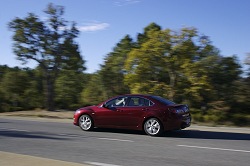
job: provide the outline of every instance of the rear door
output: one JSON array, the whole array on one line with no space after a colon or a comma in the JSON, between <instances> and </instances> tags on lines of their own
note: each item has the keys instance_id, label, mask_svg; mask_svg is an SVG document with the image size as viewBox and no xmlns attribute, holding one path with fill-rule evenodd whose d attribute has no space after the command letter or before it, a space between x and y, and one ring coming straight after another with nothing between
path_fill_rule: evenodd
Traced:
<instances>
[{"instance_id":1,"label":"rear door","mask_svg":"<svg viewBox=\"0 0 250 166\"><path fill-rule=\"evenodd\" d=\"M151 107L150 105L150 101L147 99L140 97L134 96L132 96L128 98L128 101L126 106L119 108L121 112L123 118L121 120L121 125L125 127L137 127L141 122L144 117L145 113L146 115L148 110L149 111Z\"/></svg>"}]
</instances>

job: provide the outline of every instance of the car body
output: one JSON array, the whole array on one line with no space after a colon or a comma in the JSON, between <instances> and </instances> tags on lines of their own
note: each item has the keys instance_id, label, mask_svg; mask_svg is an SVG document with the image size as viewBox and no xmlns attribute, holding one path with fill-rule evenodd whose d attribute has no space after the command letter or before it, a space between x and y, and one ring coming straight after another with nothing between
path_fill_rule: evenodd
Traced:
<instances>
[{"instance_id":1,"label":"car body","mask_svg":"<svg viewBox=\"0 0 250 166\"><path fill-rule=\"evenodd\" d=\"M103 128L116 128L123 129L140 130L144 130L148 135L155 136L161 135L165 131L170 130L183 129L190 126L191 122L191 117L189 109L187 105L181 104L176 104L173 102L159 96L150 95L134 94L125 94L127 95L122 95L111 98L95 106L90 106L81 108L77 110L74 115L74 125L79 126L83 130L87 131L93 129L94 127Z\"/></svg>"}]
</instances>

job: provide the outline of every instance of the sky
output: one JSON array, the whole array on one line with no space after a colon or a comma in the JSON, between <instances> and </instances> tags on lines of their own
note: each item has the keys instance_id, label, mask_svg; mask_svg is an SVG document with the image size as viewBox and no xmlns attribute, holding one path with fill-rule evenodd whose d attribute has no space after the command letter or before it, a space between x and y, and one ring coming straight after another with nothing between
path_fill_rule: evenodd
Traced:
<instances>
[{"instance_id":1,"label":"sky","mask_svg":"<svg viewBox=\"0 0 250 166\"><path fill-rule=\"evenodd\" d=\"M75 21L80 32L79 38L76 40L80 47L81 54L86 61L87 73L93 73L100 69L100 64L103 64L105 56L112 51L115 46L124 36L128 34L135 40L138 33L142 33L144 28L153 22L165 29L169 28L177 31L184 27L193 27L197 28L199 33L210 37L212 44L220 50L220 54L224 56L229 56L236 55L242 65L248 52L250 54L250 0L0 0L0 65L7 65L11 67L17 66L22 67L29 67L34 68L37 64L32 60L28 64L24 65L17 60L12 48L13 44L12 37L14 33L8 29L8 23L16 17L25 18L30 13L34 13L42 19L46 18L46 14L43 12L49 3L66 7L64 17L68 21Z\"/></svg>"}]
</instances>

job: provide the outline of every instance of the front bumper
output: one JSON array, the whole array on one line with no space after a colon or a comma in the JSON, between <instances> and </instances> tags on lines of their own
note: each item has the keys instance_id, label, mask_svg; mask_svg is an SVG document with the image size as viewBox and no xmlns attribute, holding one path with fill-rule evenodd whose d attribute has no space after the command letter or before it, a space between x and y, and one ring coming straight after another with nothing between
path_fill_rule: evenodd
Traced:
<instances>
[{"instance_id":1,"label":"front bumper","mask_svg":"<svg viewBox=\"0 0 250 166\"><path fill-rule=\"evenodd\" d=\"M73 123L74 125L79 126L79 124L78 120L80 115L80 112L78 111L76 111L73 117Z\"/></svg>"}]
</instances>

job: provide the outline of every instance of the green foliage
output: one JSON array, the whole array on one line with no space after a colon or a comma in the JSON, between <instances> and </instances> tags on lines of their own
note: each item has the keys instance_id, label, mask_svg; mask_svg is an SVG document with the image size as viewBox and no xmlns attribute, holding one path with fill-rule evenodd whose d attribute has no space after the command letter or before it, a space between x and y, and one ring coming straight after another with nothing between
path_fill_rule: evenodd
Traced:
<instances>
[{"instance_id":1,"label":"green foliage","mask_svg":"<svg viewBox=\"0 0 250 166\"><path fill-rule=\"evenodd\" d=\"M241 114L237 113L239 114L234 114L230 116L230 121L233 122L234 125L241 126L250 126L250 115L248 114Z\"/></svg>"},{"instance_id":2,"label":"green foliage","mask_svg":"<svg viewBox=\"0 0 250 166\"><path fill-rule=\"evenodd\" d=\"M125 68L127 72L125 76L125 82L130 88L132 93L143 93L152 91L153 92L155 88L152 84L154 82L162 82L166 77L166 73L163 72L166 71L166 66L164 66L164 61L165 55L164 53L167 49L169 45L169 39L164 37L169 35L169 30L163 31L152 29L153 30L147 29L147 32L145 32L146 38L142 44L137 48L132 49L128 56L128 57L125 63Z\"/></svg>"},{"instance_id":3,"label":"green foliage","mask_svg":"<svg viewBox=\"0 0 250 166\"><path fill-rule=\"evenodd\" d=\"M55 96L56 105L58 108L65 109L76 109L81 106L80 97L81 99L80 92L82 91L84 84L84 76L82 73L76 74L74 71L70 70L66 70L61 72L55 83L55 87L56 97Z\"/></svg>"},{"instance_id":4,"label":"green foliage","mask_svg":"<svg viewBox=\"0 0 250 166\"><path fill-rule=\"evenodd\" d=\"M127 35L116 45L116 46L113 50L105 59L104 65L101 66L101 70L99 71L99 75L104 89L102 90L105 90L106 96L110 97L121 94L125 94L130 92L129 87L124 84L124 75L125 71L124 66L125 60L127 59L127 55L131 50L134 46L134 44L131 38Z\"/></svg>"},{"instance_id":5,"label":"green foliage","mask_svg":"<svg viewBox=\"0 0 250 166\"><path fill-rule=\"evenodd\" d=\"M250 75L250 53L247 53L247 55L245 59L244 64L247 65L248 69L247 70L246 76L247 75L249 79Z\"/></svg>"},{"instance_id":6,"label":"green foliage","mask_svg":"<svg viewBox=\"0 0 250 166\"><path fill-rule=\"evenodd\" d=\"M49 4L45 11L48 16L47 21L41 21L38 16L32 13L23 19L19 18L12 20L9 24L9 28L14 31L13 39L14 43L14 51L19 59L25 63L31 59L39 63L36 69L28 69L10 68L7 66L0 66L0 111L8 111L46 107L53 111L53 101L55 98L56 108L61 109L75 109L82 106L97 104L112 96L128 93L132 93L153 94L162 96L179 103L186 103L191 107L192 115L195 122L201 122L214 124L222 124L229 123L237 125L249 125L250 81L249 72L241 78L242 70L236 56L223 57L207 36L200 35L197 29L192 27L188 28L186 27L176 31L169 29L163 30L159 25L152 23L145 27L143 32L138 34L134 42L128 34L118 42L113 49L105 58L100 70L92 74L84 74L85 66L85 62L80 54L79 47L75 40L79 33L74 22L70 25L63 19L64 7ZM249 54L245 64L249 65Z\"/></svg>"},{"instance_id":7,"label":"green foliage","mask_svg":"<svg viewBox=\"0 0 250 166\"><path fill-rule=\"evenodd\" d=\"M43 72L43 78L46 84L45 83L44 89L46 97L46 108L49 110L54 110L54 85L60 71L64 69L67 70L73 70L77 72L81 72L85 69L84 64L85 61L81 57L78 46L75 41L75 39L79 33L74 22L70 26L66 20L62 17L64 13L64 8L61 6L57 6L50 3L44 11L48 17L44 22L39 17L32 13L28 14L28 16L22 19L17 17L9 23L9 28L14 32L13 39L14 43L13 47L14 51L20 61L21 60L24 64L30 60L36 61L39 65Z\"/></svg>"},{"instance_id":8,"label":"green foliage","mask_svg":"<svg viewBox=\"0 0 250 166\"><path fill-rule=\"evenodd\" d=\"M173 100L182 100L188 97L192 97L195 101L202 102L205 100L202 94L209 92L212 86L208 84L208 79L206 71L203 67L204 59L210 56L217 56L215 48L209 45L210 44L207 38L197 35L197 30L193 28L183 28L180 33L172 32L169 29L163 30L153 28L151 31L148 27L146 32L144 33L146 38L140 47L133 49L129 54L125 66L128 73L125 77L125 81L133 93L141 93L141 89L148 92L155 92L156 94L165 96ZM154 89L160 85L165 92L162 92ZM199 39L200 39L200 42L194 42Z\"/></svg>"},{"instance_id":9,"label":"green foliage","mask_svg":"<svg viewBox=\"0 0 250 166\"><path fill-rule=\"evenodd\" d=\"M107 99L107 95L105 90L104 89L104 85L103 85L99 74L97 73L98 74L93 74L89 80L86 86L83 90L81 94L81 97L83 105L94 105L98 104L103 101Z\"/></svg>"},{"instance_id":10,"label":"green foliage","mask_svg":"<svg viewBox=\"0 0 250 166\"><path fill-rule=\"evenodd\" d=\"M240 112L245 114L249 114L250 102L250 77L246 78L242 78L234 82L232 88L233 86L233 96L231 96L233 100L229 100L231 101L231 108L232 108L231 112L234 113L238 113Z\"/></svg>"},{"instance_id":11,"label":"green foliage","mask_svg":"<svg viewBox=\"0 0 250 166\"><path fill-rule=\"evenodd\" d=\"M13 111L17 110L30 109L39 107L42 108L43 98L40 96L44 96L38 91L41 90L38 85L39 83L38 78L34 71L30 69L23 69L15 68L13 69L9 68L2 73L2 78L0 84L0 94L1 92L0 109L2 111Z\"/></svg>"}]
</instances>

